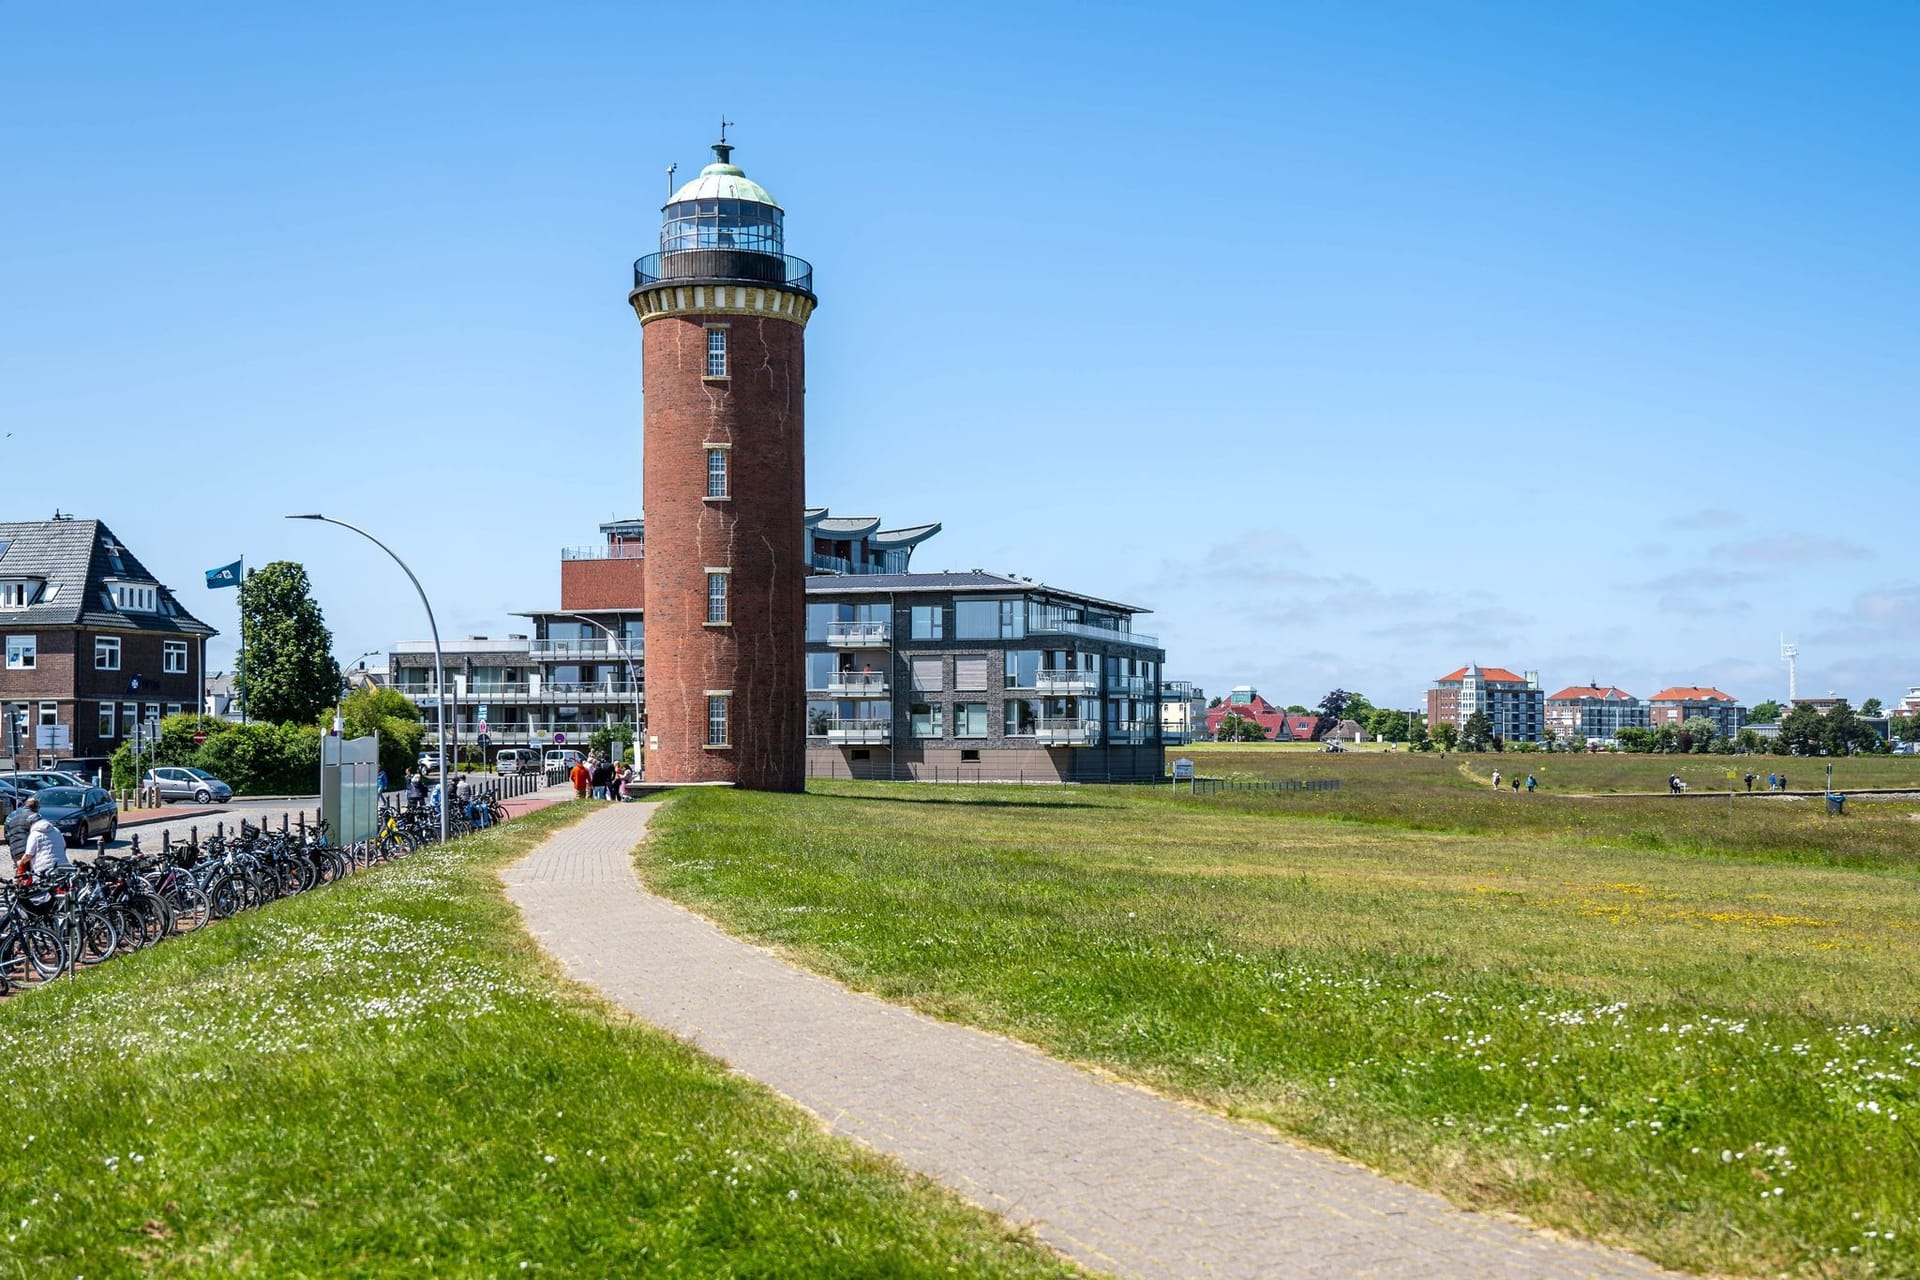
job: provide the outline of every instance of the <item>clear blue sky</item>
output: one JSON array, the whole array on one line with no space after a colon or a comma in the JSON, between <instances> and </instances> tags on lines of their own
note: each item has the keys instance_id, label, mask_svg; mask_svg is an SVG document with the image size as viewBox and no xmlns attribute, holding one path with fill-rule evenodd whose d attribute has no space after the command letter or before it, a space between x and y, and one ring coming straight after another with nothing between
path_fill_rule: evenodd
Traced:
<instances>
[{"instance_id":1,"label":"clear blue sky","mask_svg":"<svg viewBox=\"0 0 1920 1280\"><path fill-rule=\"evenodd\" d=\"M1802 686L1889 699L1920 678L1920 522L1912 519L1920 334L1917 6L1416 4L1211 6L101 5L12 6L0 22L5 199L0 205L0 420L14 516L102 516L196 611L232 637L233 593L205 593L200 571L238 556L306 562L344 659L425 632L407 585L368 545L281 514L317 508L376 527L416 565L450 634L503 631L509 611L558 603L557 551L640 506L640 328L625 303L630 259L653 248L669 162L696 171L725 111L745 167L787 206L790 249L815 261L822 306L809 329L809 499L842 512L946 523L917 566L1011 570L1152 607L1175 675L1309 703L1334 684L1399 704L1468 659L1648 692L1671 682L1716 682L1748 700L1785 694L1779 632L1803 646Z\"/></svg>"}]
</instances>

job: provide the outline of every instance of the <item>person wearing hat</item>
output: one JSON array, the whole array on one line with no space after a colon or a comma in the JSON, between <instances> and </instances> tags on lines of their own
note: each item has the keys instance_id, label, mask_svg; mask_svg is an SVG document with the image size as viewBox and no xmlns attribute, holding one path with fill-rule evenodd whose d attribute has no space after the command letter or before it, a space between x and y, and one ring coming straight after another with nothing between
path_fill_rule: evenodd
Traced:
<instances>
[{"instance_id":1,"label":"person wearing hat","mask_svg":"<svg viewBox=\"0 0 1920 1280\"><path fill-rule=\"evenodd\" d=\"M64 836L52 821L40 815L37 797L29 797L28 803L35 814L35 820L30 829L27 850L31 871L36 877L48 871L71 867Z\"/></svg>"}]
</instances>

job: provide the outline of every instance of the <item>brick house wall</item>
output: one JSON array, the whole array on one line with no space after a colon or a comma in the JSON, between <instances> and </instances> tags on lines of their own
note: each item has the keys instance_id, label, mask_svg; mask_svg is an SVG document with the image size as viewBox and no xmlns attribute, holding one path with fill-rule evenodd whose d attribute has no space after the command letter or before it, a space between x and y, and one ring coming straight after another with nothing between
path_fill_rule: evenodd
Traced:
<instances>
[{"instance_id":1,"label":"brick house wall","mask_svg":"<svg viewBox=\"0 0 1920 1280\"><path fill-rule=\"evenodd\" d=\"M562 560L560 608L569 611L618 610L641 611L645 605L645 561L637 557L625 559Z\"/></svg>"}]
</instances>

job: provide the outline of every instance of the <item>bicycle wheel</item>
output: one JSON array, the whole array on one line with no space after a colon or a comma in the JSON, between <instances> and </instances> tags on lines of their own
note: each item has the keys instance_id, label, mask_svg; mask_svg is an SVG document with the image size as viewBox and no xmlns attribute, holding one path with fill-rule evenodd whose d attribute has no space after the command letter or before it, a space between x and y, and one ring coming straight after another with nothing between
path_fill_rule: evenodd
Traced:
<instances>
[{"instance_id":1,"label":"bicycle wheel","mask_svg":"<svg viewBox=\"0 0 1920 1280\"><path fill-rule=\"evenodd\" d=\"M75 912L69 925L70 935L77 938L78 962L83 965L96 965L113 956L119 941L112 919L107 912L89 908Z\"/></svg>"},{"instance_id":2,"label":"bicycle wheel","mask_svg":"<svg viewBox=\"0 0 1920 1280\"><path fill-rule=\"evenodd\" d=\"M8 984L14 987L50 980L66 968L66 950L58 933L42 921L17 921L0 934L0 972Z\"/></svg>"},{"instance_id":3,"label":"bicycle wheel","mask_svg":"<svg viewBox=\"0 0 1920 1280\"><path fill-rule=\"evenodd\" d=\"M170 890L167 897L173 915L174 929L179 932L193 932L204 926L211 915L211 908L207 894L197 886L183 879Z\"/></svg>"},{"instance_id":4,"label":"bicycle wheel","mask_svg":"<svg viewBox=\"0 0 1920 1280\"><path fill-rule=\"evenodd\" d=\"M209 884L205 893L213 919L227 919L247 906L247 896L242 878L231 874L221 873Z\"/></svg>"}]
</instances>

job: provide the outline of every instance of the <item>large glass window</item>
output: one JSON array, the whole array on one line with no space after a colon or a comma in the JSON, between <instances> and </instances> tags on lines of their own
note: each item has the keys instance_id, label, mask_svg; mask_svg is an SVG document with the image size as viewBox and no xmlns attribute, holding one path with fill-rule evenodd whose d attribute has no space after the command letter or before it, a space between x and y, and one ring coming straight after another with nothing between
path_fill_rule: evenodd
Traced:
<instances>
[{"instance_id":1,"label":"large glass window","mask_svg":"<svg viewBox=\"0 0 1920 1280\"><path fill-rule=\"evenodd\" d=\"M1005 653L1005 683L1008 688L1034 689L1037 684L1037 673L1041 664L1041 652L1032 650L1010 650Z\"/></svg>"},{"instance_id":2,"label":"large glass window","mask_svg":"<svg viewBox=\"0 0 1920 1280\"><path fill-rule=\"evenodd\" d=\"M37 635L11 635L7 637L6 658L6 668L11 669L34 669L37 665Z\"/></svg>"},{"instance_id":3,"label":"large glass window","mask_svg":"<svg viewBox=\"0 0 1920 1280\"><path fill-rule=\"evenodd\" d=\"M100 704L98 709L97 736L103 739L109 739L115 736L115 704L108 702Z\"/></svg>"},{"instance_id":4,"label":"large glass window","mask_svg":"<svg viewBox=\"0 0 1920 1280\"><path fill-rule=\"evenodd\" d=\"M955 675L954 688L959 691L985 691L988 687L988 659L983 656L964 656L955 658Z\"/></svg>"},{"instance_id":5,"label":"large glass window","mask_svg":"<svg viewBox=\"0 0 1920 1280\"><path fill-rule=\"evenodd\" d=\"M807 689L813 691L827 690L830 686L831 678L840 666L840 655L829 653L811 653L806 656Z\"/></svg>"},{"instance_id":6,"label":"large glass window","mask_svg":"<svg viewBox=\"0 0 1920 1280\"><path fill-rule=\"evenodd\" d=\"M911 638L917 640L939 640L944 638L945 609L941 606L916 606L911 607Z\"/></svg>"},{"instance_id":7,"label":"large glass window","mask_svg":"<svg viewBox=\"0 0 1920 1280\"><path fill-rule=\"evenodd\" d=\"M163 672L170 674L185 674L188 668L188 646L186 641L167 640L163 644Z\"/></svg>"},{"instance_id":8,"label":"large glass window","mask_svg":"<svg viewBox=\"0 0 1920 1280\"><path fill-rule=\"evenodd\" d=\"M1004 734L1009 737L1034 736L1038 717L1038 705L1036 701L1025 699L1008 699L1004 705Z\"/></svg>"},{"instance_id":9,"label":"large glass window","mask_svg":"<svg viewBox=\"0 0 1920 1280\"><path fill-rule=\"evenodd\" d=\"M913 690L923 692L938 692L943 689L944 671L944 660L937 657L930 658L914 658L911 662L911 678Z\"/></svg>"},{"instance_id":10,"label":"large glass window","mask_svg":"<svg viewBox=\"0 0 1920 1280\"><path fill-rule=\"evenodd\" d=\"M730 696L722 694L708 695L708 715L707 746L728 746Z\"/></svg>"},{"instance_id":11,"label":"large glass window","mask_svg":"<svg viewBox=\"0 0 1920 1280\"><path fill-rule=\"evenodd\" d=\"M120 669L121 643L119 637L105 636L98 636L95 645L95 665L97 670L116 670Z\"/></svg>"},{"instance_id":12,"label":"large glass window","mask_svg":"<svg viewBox=\"0 0 1920 1280\"><path fill-rule=\"evenodd\" d=\"M727 329L715 327L707 330L707 353L706 376L712 378L728 377L728 368Z\"/></svg>"},{"instance_id":13,"label":"large glass window","mask_svg":"<svg viewBox=\"0 0 1920 1280\"><path fill-rule=\"evenodd\" d=\"M131 736L137 728L139 719L139 709L137 703L124 703L122 707L122 736Z\"/></svg>"},{"instance_id":14,"label":"large glass window","mask_svg":"<svg viewBox=\"0 0 1920 1280\"><path fill-rule=\"evenodd\" d=\"M955 627L955 637L962 639L993 639L999 637L999 601L959 600L954 605Z\"/></svg>"},{"instance_id":15,"label":"large glass window","mask_svg":"<svg viewBox=\"0 0 1920 1280\"><path fill-rule=\"evenodd\" d=\"M953 737L988 737L988 704L983 702L966 702L954 704L954 718Z\"/></svg>"},{"instance_id":16,"label":"large glass window","mask_svg":"<svg viewBox=\"0 0 1920 1280\"><path fill-rule=\"evenodd\" d=\"M911 725L911 733L914 738L938 738L943 736L943 707L937 703L917 703L910 703Z\"/></svg>"},{"instance_id":17,"label":"large glass window","mask_svg":"<svg viewBox=\"0 0 1920 1280\"><path fill-rule=\"evenodd\" d=\"M1026 634L1026 600L999 601L999 637L1004 638L1023 638Z\"/></svg>"},{"instance_id":18,"label":"large glass window","mask_svg":"<svg viewBox=\"0 0 1920 1280\"><path fill-rule=\"evenodd\" d=\"M729 621L728 583L730 574L724 572L709 571L707 575L707 609L706 622L711 623L724 623Z\"/></svg>"},{"instance_id":19,"label":"large glass window","mask_svg":"<svg viewBox=\"0 0 1920 1280\"><path fill-rule=\"evenodd\" d=\"M829 624L835 620L835 605L824 603L807 603L806 608L806 639L811 642L824 643L828 638Z\"/></svg>"},{"instance_id":20,"label":"large glass window","mask_svg":"<svg viewBox=\"0 0 1920 1280\"><path fill-rule=\"evenodd\" d=\"M782 211L772 205L734 199L705 199L673 202L666 207L661 236L661 249L665 253L702 249L727 249L778 254L784 252Z\"/></svg>"},{"instance_id":21,"label":"large glass window","mask_svg":"<svg viewBox=\"0 0 1920 1280\"><path fill-rule=\"evenodd\" d=\"M706 496L710 498L724 498L729 496L729 484L728 465L729 449L711 448L707 450L707 485Z\"/></svg>"}]
</instances>

